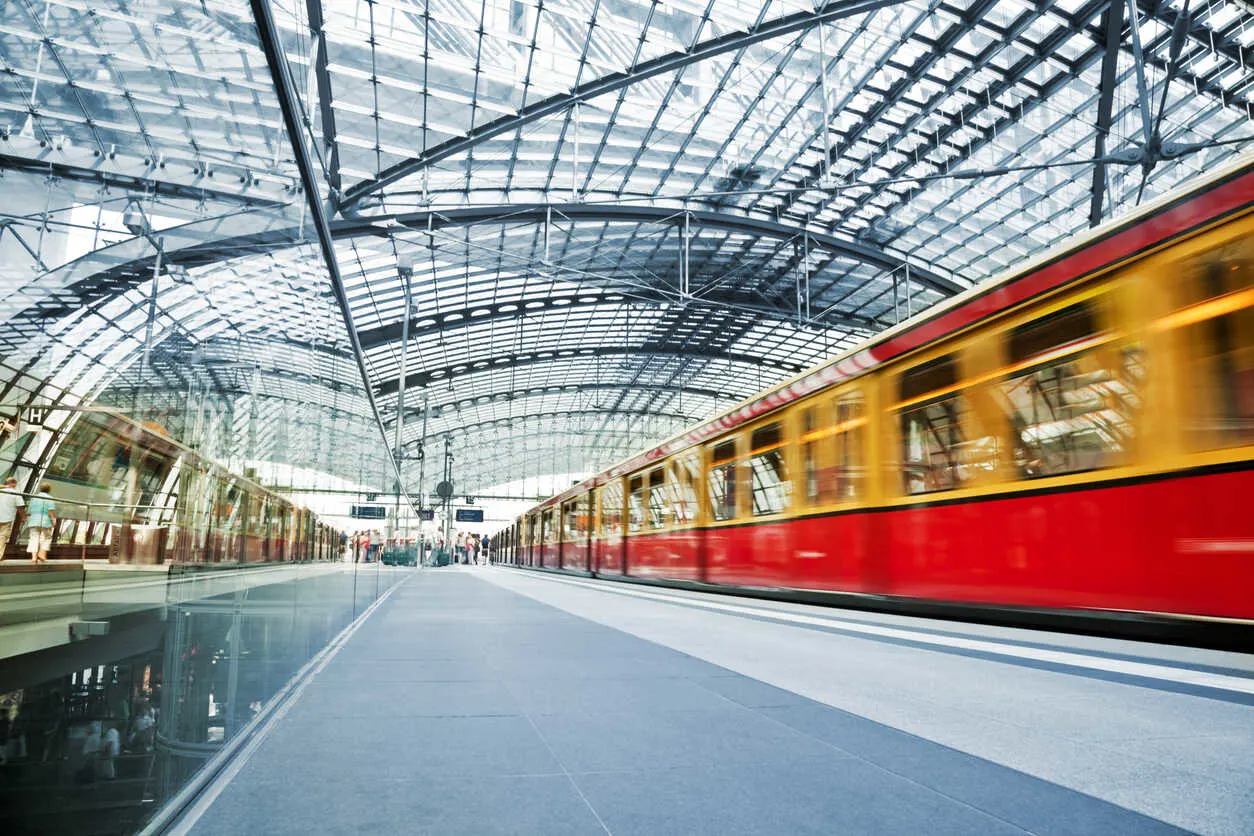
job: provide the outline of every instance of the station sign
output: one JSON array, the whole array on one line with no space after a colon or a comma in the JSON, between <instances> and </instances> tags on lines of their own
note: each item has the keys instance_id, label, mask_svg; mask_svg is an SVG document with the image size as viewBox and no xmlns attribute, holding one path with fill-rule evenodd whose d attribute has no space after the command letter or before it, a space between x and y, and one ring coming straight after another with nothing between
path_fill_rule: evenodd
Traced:
<instances>
[{"instance_id":1,"label":"station sign","mask_svg":"<svg viewBox=\"0 0 1254 836\"><path fill-rule=\"evenodd\" d=\"M484 512L482 509L462 508L455 509L455 520L458 522L471 522L480 523L484 521Z\"/></svg>"},{"instance_id":2,"label":"station sign","mask_svg":"<svg viewBox=\"0 0 1254 836\"><path fill-rule=\"evenodd\" d=\"M386 507L382 506L356 505L352 505L350 512L351 518L362 519L386 519L387 513Z\"/></svg>"}]
</instances>

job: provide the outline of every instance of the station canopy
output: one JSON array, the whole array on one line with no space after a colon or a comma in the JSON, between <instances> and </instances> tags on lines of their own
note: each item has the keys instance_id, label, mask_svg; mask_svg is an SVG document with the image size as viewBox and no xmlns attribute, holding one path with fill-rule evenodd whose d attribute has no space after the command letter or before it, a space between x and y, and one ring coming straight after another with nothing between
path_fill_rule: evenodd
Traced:
<instances>
[{"instance_id":1,"label":"station canopy","mask_svg":"<svg viewBox=\"0 0 1254 836\"><path fill-rule=\"evenodd\" d=\"M1245 1L836 0L815 4L776 0L252 0L9 0L0 13L0 403L116 404L219 456L244 463L267 459L387 488L399 414L402 481L412 493L423 466L428 490L450 451L459 494L521 484L543 493L663 438L1237 155L1254 132L1254 13Z\"/></svg>"}]
</instances>

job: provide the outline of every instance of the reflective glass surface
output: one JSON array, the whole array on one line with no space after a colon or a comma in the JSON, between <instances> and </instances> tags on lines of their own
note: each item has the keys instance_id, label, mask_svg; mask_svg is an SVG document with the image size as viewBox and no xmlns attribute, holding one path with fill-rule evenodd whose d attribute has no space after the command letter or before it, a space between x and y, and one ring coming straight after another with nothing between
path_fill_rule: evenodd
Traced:
<instances>
[{"instance_id":1,"label":"reflective glass surface","mask_svg":"<svg viewBox=\"0 0 1254 836\"><path fill-rule=\"evenodd\" d=\"M25 624L6 617L0 633L0 826L5 833L130 834L181 789L215 752L249 723L286 684L341 631L411 570L373 562L270 566L242 570L210 566L175 567L169 571L93 570L84 576L54 577L48 573L0 574L0 599L5 613L25 612ZM42 650L28 651L38 634L45 638Z\"/></svg>"}]
</instances>

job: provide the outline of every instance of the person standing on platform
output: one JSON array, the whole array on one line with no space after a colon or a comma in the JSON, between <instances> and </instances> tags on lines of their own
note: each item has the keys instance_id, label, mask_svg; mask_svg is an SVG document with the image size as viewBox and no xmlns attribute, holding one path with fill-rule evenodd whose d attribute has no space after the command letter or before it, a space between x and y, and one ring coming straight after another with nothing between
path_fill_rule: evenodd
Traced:
<instances>
[{"instance_id":1,"label":"person standing on platform","mask_svg":"<svg viewBox=\"0 0 1254 836\"><path fill-rule=\"evenodd\" d=\"M47 561L47 555L52 543L53 534L57 521L56 506L51 496L51 485L45 481L40 486L38 495L29 504L29 539L27 549L31 556L31 561L36 564Z\"/></svg>"},{"instance_id":2,"label":"person standing on platform","mask_svg":"<svg viewBox=\"0 0 1254 836\"><path fill-rule=\"evenodd\" d=\"M24 507L25 503L21 495L17 490L17 479L10 476L5 482L4 488L0 490L0 560L2 560L12 535L16 520L18 509Z\"/></svg>"}]
</instances>

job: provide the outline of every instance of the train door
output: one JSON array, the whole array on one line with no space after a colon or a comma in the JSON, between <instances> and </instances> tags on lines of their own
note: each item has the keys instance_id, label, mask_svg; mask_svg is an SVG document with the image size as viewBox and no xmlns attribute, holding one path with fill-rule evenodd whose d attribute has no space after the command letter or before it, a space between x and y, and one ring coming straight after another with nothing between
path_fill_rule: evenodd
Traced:
<instances>
[{"instance_id":1,"label":"train door","mask_svg":"<svg viewBox=\"0 0 1254 836\"><path fill-rule=\"evenodd\" d=\"M624 541L622 574L630 575L650 572L647 565L643 565L641 551L643 544L636 541L644 535L646 528L647 502L647 490L646 473L640 472L626 478L626 511L624 521Z\"/></svg>"},{"instance_id":2,"label":"train door","mask_svg":"<svg viewBox=\"0 0 1254 836\"><path fill-rule=\"evenodd\" d=\"M742 570L740 583L757 586L786 587L792 584L794 558L788 517L791 507L791 481L788 465L785 423L781 418L753 429L748 433L749 447L745 470L748 483L750 512L753 523L740 529L750 564Z\"/></svg>"},{"instance_id":3,"label":"train door","mask_svg":"<svg viewBox=\"0 0 1254 836\"><path fill-rule=\"evenodd\" d=\"M596 571L603 574L620 575L624 573L623 552L626 544L623 529L623 509L624 503L623 480L619 478L611 478L599 490L599 524L596 563Z\"/></svg>"},{"instance_id":4,"label":"train door","mask_svg":"<svg viewBox=\"0 0 1254 836\"><path fill-rule=\"evenodd\" d=\"M584 561L581 568L584 572L592 573L592 561L593 533L596 522L596 495L592 488L583 495L581 511L583 523L582 540L584 547Z\"/></svg>"},{"instance_id":5,"label":"train door","mask_svg":"<svg viewBox=\"0 0 1254 836\"><path fill-rule=\"evenodd\" d=\"M559 548L561 519L560 518L560 506L552 506L542 512L542 566L546 568L560 568L558 548Z\"/></svg>"},{"instance_id":6,"label":"train door","mask_svg":"<svg viewBox=\"0 0 1254 836\"><path fill-rule=\"evenodd\" d=\"M747 546L736 526L737 518L745 516L747 506L738 453L739 436L734 435L707 445L704 452L706 459L706 485L710 514L705 540L708 581L714 583L738 583L748 565Z\"/></svg>"},{"instance_id":7,"label":"train door","mask_svg":"<svg viewBox=\"0 0 1254 836\"><path fill-rule=\"evenodd\" d=\"M676 456L669 465L671 485L672 519L673 528L671 553L672 563L669 569L669 576L680 579L705 580L705 546L700 501L701 453L700 449L691 449Z\"/></svg>"},{"instance_id":8,"label":"train door","mask_svg":"<svg viewBox=\"0 0 1254 836\"><path fill-rule=\"evenodd\" d=\"M563 527L561 569L577 571L585 571L588 564L588 536L587 499L591 494L585 493L563 504L562 509Z\"/></svg>"},{"instance_id":9,"label":"train door","mask_svg":"<svg viewBox=\"0 0 1254 836\"><path fill-rule=\"evenodd\" d=\"M526 519L525 564L530 567L536 567L540 565L539 555L540 545L540 513L529 514Z\"/></svg>"},{"instance_id":10,"label":"train door","mask_svg":"<svg viewBox=\"0 0 1254 836\"><path fill-rule=\"evenodd\" d=\"M560 525L560 550L557 568L570 570L581 556L581 545L578 524L578 504L576 500L571 500L561 504L558 512Z\"/></svg>"},{"instance_id":11,"label":"train door","mask_svg":"<svg viewBox=\"0 0 1254 836\"><path fill-rule=\"evenodd\" d=\"M804 403L797 414L796 475L794 493L798 515L792 523L793 585L802 588L860 591L867 589L872 522L868 515L848 513L868 499L868 408L862 384L837 393L836 398L820 397Z\"/></svg>"}]
</instances>

